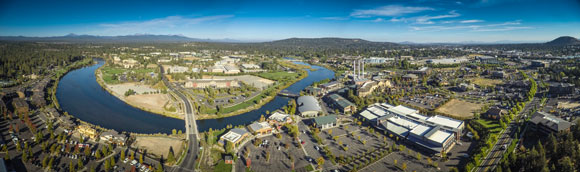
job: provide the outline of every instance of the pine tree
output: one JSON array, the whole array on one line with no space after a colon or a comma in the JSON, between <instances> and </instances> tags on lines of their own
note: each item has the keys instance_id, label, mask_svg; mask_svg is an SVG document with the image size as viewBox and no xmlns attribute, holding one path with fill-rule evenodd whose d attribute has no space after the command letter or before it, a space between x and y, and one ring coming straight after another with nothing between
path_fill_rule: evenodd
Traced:
<instances>
[{"instance_id":1,"label":"pine tree","mask_svg":"<svg viewBox=\"0 0 580 172\"><path fill-rule=\"evenodd\" d=\"M167 160L169 163L173 163L175 160L174 153L172 147L170 146Z\"/></svg>"},{"instance_id":2,"label":"pine tree","mask_svg":"<svg viewBox=\"0 0 580 172\"><path fill-rule=\"evenodd\" d=\"M123 150L120 152L120 160L124 160L125 158L125 152L127 151Z\"/></svg>"}]
</instances>

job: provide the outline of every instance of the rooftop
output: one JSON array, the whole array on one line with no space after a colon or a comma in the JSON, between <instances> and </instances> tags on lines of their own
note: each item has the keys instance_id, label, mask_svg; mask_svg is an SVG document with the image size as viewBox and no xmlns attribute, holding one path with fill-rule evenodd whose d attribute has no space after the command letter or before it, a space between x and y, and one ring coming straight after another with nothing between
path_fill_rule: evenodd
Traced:
<instances>
[{"instance_id":1,"label":"rooftop","mask_svg":"<svg viewBox=\"0 0 580 172\"><path fill-rule=\"evenodd\" d=\"M300 96L297 100L298 110L299 112L314 111L320 111L322 110L318 102L315 97L311 96Z\"/></svg>"},{"instance_id":2,"label":"rooftop","mask_svg":"<svg viewBox=\"0 0 580 172\"><path fill-rule=\"evenodd\" d=\"M314 118L314 120L317 125L321 125L332 124L336 123L337 119L337 116L335 115L329 115L327 116L323 116Z\"/></svg>"}]
</instances>

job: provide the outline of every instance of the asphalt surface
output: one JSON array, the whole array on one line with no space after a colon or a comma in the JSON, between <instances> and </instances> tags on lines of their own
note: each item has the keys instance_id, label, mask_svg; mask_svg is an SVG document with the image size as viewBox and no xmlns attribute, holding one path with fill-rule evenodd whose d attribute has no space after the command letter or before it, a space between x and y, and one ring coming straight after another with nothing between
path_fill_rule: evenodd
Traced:
<instances>
[{"instance_id":1,"label":"asphalt surface","mask_svg":"<svg viewBox=\"0 0 580 172\"><path fill-rule=\"evenodd\" d=\"M198 153L199 149L198 140L197 135L198 137L198 132L194 114L192 106L188 98L179 90L183 89L181 87L172 85L163 74L164 70L160 64L159 66L163 81L168 88L179 97L181 98L184 104L185 108L185 116L186 132L188 143L188 149L186 154L179 165L172 170L175 172L188 172L195 171L195 166Z\"/></svg>"},{"instance_id":2,"label":"asphalt surface","mask_svg":"<svg viewBox=\"0 0 580 172\"><path fill-rule=\"evenodd\" d=\"M500 162L502 158L503 154L506 150L502 150L502 145L506 145L507 148L513 139L511 136L515 133L517 129L517 125L514 119L501 135L496 143L492 148L492 149L487 156L478 167L473 171L477 172L481 172L492 171ZM540 103L540 99L534 97L532 101L525 106L518 116L520 119L525 115L521 115L528 113L535 105Z\"/></svg>"}]
</instances>

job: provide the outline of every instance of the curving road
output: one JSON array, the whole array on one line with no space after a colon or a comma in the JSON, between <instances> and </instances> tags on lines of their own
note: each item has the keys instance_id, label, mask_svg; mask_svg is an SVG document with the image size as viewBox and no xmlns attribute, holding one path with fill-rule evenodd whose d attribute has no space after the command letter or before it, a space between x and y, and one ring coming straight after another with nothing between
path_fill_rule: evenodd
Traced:
<instances>
[{"instance_id":1,"label":"curving road","mask_svg":"<svg viewBox=\"0 0 580 172\"><path fill-rule=\"evenodd\" d=\"M195 161L196 161L199 149L198 140L199 138L197 137L199 134L197 127L195 118L192 106L188 98L180 91L182 88L178 86L175 86L170 83L165 76L163 67L159 64L160 70L160 74L164 83L170 90L173 93L182 99L185 110L185 116L186 132L188 143L188 147L187 152L179 165L172 170L178 172L182 171L187 172L195 171Z\"/></svg>"}]
</instances>

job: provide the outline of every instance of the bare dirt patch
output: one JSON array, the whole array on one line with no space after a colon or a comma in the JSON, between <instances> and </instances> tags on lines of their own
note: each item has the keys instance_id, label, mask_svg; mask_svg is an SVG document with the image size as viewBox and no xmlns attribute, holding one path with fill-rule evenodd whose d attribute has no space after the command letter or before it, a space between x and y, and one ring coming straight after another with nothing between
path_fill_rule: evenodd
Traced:
<instances>
[{"instance_id":1,"label":"bare dirt patch","mask_svg":"<svg viewBox=\"0 0 580 172\"><path fill-rule=\"evenodd\" d=\"M160 112L164 111L164 106L169 100L168 95L164 94L144 94L140 95L132 95L125 98L128 103L136 106L148 109L154 111L160 111Z\"/></svg>"},{"instance_id":2,"label":"bare dirt patch","mask_svg":"<svg viewBox=\"0 0 580 172\"><path fill-rule=\"evenodd\" d=\"M142 136L138 136L133 144L133 147L143 148L147 150L148 153L153 154L159 157L160 157L162 154L165 159L167 157L170 147L172 147L175 156L178 157L180 154L182 150L182 145L183 141L181 139L166 137L162 137Z\"/></svg>"},{"instance_id":3,"label":"bare dirt patch","mask_svg":"<svg viewBox=\"0 0 580 172\"><path fill-rule=\"evenodd\" d=\"M141 94L145 93L146 92L156 92L157 90L150 87L152 86L150 86L138 83L125 83L121 84L107 85L108 88L118 95L123 95L130 89L134 90L136 93Z\"/></svg>"},{"instance_id":4,"label":"bare dirt patch","mask_svg":"<svg viewBox=\"0 0 580 172\"><path fill-rule=\"evenodd\" d=\"M572 109L580 106L580 103L578 102L558 102L557 107L557 108L562 109Z\"/></svg>"},{"instance_id":5,"label":"bare dirt patch","mask_svg":"<svg viewBox=\"0 0 580 172\"><path fill-rule=\"evenodd\" d=\"M482 104L472 103L459 100L455 99L453 99L448 102L442 106L436 109L436 112L438 112L450 115L450 116L455 117L462 119L473 118L474 114L473 113L478 110L484 105Z\"/></svg>"},{"instance_id":6,"label":"bare dirt patch","mask_svg":"<svg viewBox=\"0 0 580 172\"><path fill-rule=\"evenodd\" d=\"M474 84L481 86L496 86L494 85L502 84L503 82L502 80L496 79L479 78L470 79L472 80L470 81Z\"/></svg>"}]
</instances>

